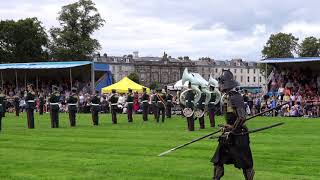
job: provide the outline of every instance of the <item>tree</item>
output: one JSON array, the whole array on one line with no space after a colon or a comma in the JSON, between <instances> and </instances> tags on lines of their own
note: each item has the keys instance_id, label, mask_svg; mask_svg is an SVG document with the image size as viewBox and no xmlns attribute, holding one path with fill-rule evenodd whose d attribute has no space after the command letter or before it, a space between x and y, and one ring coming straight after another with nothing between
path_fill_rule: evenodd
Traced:
<instances>
[{"instance_id":1,"label":"tree","mask_svg":"<svg viewBox=\"0 0 320 180\"><path fill-rule=\"evenodd\" d=\"M318 39L312 36L304 39L302 43L300 44L299 51L299 56L302 57L318 57L319 55L319 50L320 44Z\"/></svg>"},{"instance_id":2,"label":"tree","mask_svg":"<svg viewBox=\"0 0 320 180\"><path fill-rule=\"evenodd\" d=\"M101 47L98 40L92 38L91 36L94 32L96 30L103 26L105 21L102 19L94 3L90 0L79 0L79 1L62 7L62 10L60 11L58 19L61 27L55 27L50 29L50 34L52 41L50 44L49 48L51 52L51 56L53 59L70 60L77 60L86 59L89 57L97 50Z\"/></svg>"},{"instance_id":3,"label":"tree","mask_svg":"<svg viewBox=\"0 0 320 180\"><path fill-rule=\"evenodd\" d=\"M295 52L297 51L298 41L299 39L295 37L290 33L291 34L281 33L281 32L276 34L272 34L264 47L262 51L262 54L263 58L284 58L293 57Z\"/></svg>"},{"instance_id":4,"label":"tree","mask_svg":"<svg viewBox=\"0 0 320 180\"><path fill-rule=\"evenodd\" d=\"M0 62L21 62L42 61L48 59L48 54L46 50L46 47L48 43L48 38L44 28L41 23L37 18L27 18L16 21L10 20L0 21Z\"/></svg>"},{"instance_id":5,"label":"tree","mask_svg":"<svg viewBox=\"0 0 320 180\"><path fill-rule=\"evenodd\" d=\"M127 77L133 81L139 84L140 83L139 79L139 75L137 73L133 72L131 73L127 76Z\"/></svg>"},{"instance_id":6,"label":"tree","mask_svg":"<svg viewBox=\"0 0 320 180\"><path fill-rule=\"evenodd\" d=\"M283 58L294 57L294 53L297 52L298 42L299 39L295 37L290 33L291 34L281 33L281 32L276 34L272 34L264 47L262 51L262 57L265 58ZM265 72L265 65L259 64L259 66L258 66L260 70L263 74L267 73L267 77L271 72L273 68L269 65L267 65L267 72Z\"/></svg>"},{"instance_id":7,"label":"tree","mask_svg":"<svg viewBox=\"0 0 320 180\"><path fill-rule=\"evenodd\" d=\"M157 81L153 81L150 85L150 89L158 89L160 86L158 82Z\"/></svg>"}]
</instances>

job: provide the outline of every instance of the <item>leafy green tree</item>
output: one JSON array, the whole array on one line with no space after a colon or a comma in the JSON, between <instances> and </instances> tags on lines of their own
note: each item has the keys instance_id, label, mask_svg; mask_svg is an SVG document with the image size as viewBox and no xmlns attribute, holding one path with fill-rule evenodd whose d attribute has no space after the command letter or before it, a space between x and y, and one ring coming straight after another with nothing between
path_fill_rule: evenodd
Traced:
<instances>
[{"instance_id":1,"label":"leafy green tree","mask_svg":"<svg viewBox=\"0 0 320 180\"><path fill-rule=\"evenodd\" d=\"M48 54L46 50L46 47L48 43L48 38L44 28L41 23L37 18L27 18L16 21L10 20L0 21L0 62L24 62L39 61L43 61L48 59Z\"/></svg>"},{"instance_id":2,"label":"leafy green tree","mask_svg":"<svg viewBox=\"0 0 320 180\"><path fill-rule=\"evenodd\" d=\"M290 33L291 34L281 33L281 32L276 34L272 34L264 47L262 51L262 54L263 58L283 58L294 57L294 53L297 51L298 41L299 39L295 37Z\"/></svg>"},{"instance_id":3,"label":"leafy green tree","mask_svg":"<svg viewBox=\"0 0 320 180\"><path fill-rule=\"evenodd\" d=\"M159 82L155 81L153 81L150 85L150 89L158 89L160 87Z\"/></svg>"},{"instance_id":4,"label":"leafy green tree","mask_svg":"<svg viewBox=\"0 0 320 180\"><path fill-rule=\"evenodd\" d=\"M90 0L79 0L79 1L62 7L62 10L60 11L58 19L61 27L55 27L50 29L50 34L52 41L49 47L52 59L71 60L77 60L86 59L89 57L97 50L101 47L98 41L90 36L97 30L104 25L104 21L101 17L94 3Z\"/></svg>"},{"instance_id":5,"label":"leafy green tree","mask_svg":"<svg viewBox=\"0 0 320 180\"><path fill-rule=\"evenodd\" d=\"M299 56L302 57L317 57L319 56L319 52L320 44L318 39L312 36L304 39L300 45L299 50Z\"/></svg>"},{"instance_id":6,"label":"leafy green tree","mask_svg":"<svg viewBox=\"0 0 320 180\"><path fill-rule=\"evenodd\" d=\"M264 47L262 51L262 57L267 59L268 58L285 58L294 57L294 53L296 53L298 49L298 41L299 39L295 37L290 33L291 34L281 33L281 32L276 34L272 34ZM271 65L267 65L267 72L264 72L266 71L265 64L259 64L259 68L264 75L266 75L265 73L267 73L267 76L271 73L272 69Z\"/></svg>"},{"instance_id":7,"label":"leafy green tree","mask_svg":"<svg viewBox=\"0 0 320 180\"><path fill-rule=\"evenodd\" d=\"M140 83L139 76L137 73L133 72L131 73L127 76L127 77L133 81L139 84Z\"/></svg>"}]
</instances>

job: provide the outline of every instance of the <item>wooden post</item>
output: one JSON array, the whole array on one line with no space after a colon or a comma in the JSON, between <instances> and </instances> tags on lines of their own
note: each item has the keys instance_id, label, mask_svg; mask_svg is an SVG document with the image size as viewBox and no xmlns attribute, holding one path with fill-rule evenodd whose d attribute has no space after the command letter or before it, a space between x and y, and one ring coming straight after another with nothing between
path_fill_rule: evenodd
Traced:
<instances>
[{"instance_id":1,"label":"wooden post","mask_svg":"<svg viewBox=\"0 0 320 180\"><path fill-rule=\"evenodd\" d=\"M16 86L16 91L18 91L19 90L18 85L18 75L17 70L15 70L15 74Z\"/></svg>"},{"instance_id":2,"label":"wooden post","mask_svg":"<svg viewBox=\"0 0 320 180\"><path fill-rule=\"evenodd\" d=\"M92 61L91 64L91 93L93 94L95 91L95 76L94 65L94 61Z\"/></svg>"}]
</instances>

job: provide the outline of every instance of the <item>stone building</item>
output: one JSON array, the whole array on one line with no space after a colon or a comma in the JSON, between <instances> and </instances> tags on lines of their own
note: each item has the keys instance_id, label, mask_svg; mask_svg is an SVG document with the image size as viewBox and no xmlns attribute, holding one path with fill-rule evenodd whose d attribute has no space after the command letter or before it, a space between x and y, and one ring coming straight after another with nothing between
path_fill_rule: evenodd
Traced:
<instances>
[{"instance_id":1,"label":"stone building","mask_svg":"<svg viewBox=\"0 0 320 180\"><path fill-rule=\"evenodd\" d=\"M164 53L163 57L139 57L138 52L134 52L133 55L126 55L121 57L117 56L109 56L105 55L95 59L98 61L108 63L113 74L116 82L127 76L132 72L136 72L139 76L141 84L148 86L154 82L158 82L162 87L172 84L181 79L184 68L188 68L190 72L195 72L201 74L205 79L209 79L210 73L215 78L219 77L223 69L230 69L241 86L264 86L265 82L265 78L261 74L256 62L247 62L240 59L235 59L224 61L207 58L201 58L195 61L186 57L177 59L171 57Z\"/></svg>"},{"instance_id":2,"label":"stone building","mask_svg":"<svg viewBox=\"0 0 320 180\"><path fill-rule=\"evenodd\" d=\"M241 59L235 59L223 61L219 60L214 60L207 58L203 58L196 61L195 60L195 65L198 73L202 75L205 79L208 79L211 73L214 78L218 78L220 76L223 69L228 69L233 73L235 78L241 85L242 86L264 86L265 84L265 77L261 74L260 70L257 66L257 62L248 62L244 61Z\"/></svg>"}]
</instances>

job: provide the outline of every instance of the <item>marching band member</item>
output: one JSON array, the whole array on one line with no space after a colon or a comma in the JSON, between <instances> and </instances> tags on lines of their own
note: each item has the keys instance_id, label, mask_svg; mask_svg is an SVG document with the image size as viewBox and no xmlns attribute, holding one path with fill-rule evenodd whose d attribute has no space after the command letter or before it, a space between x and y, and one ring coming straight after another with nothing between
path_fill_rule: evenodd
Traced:
<instances>
[{"instance_id":1,"label":"marching band member","mask_svg":"<svg viewBox=\"0 0 320 180\"><path fill-rule=\"evenodd\" d=\"M141 98L142 107L143 113L143 119L144 121L148 121L148 116L149 106L148 102L149 100L149 96L146 91L146 89L147 88L143 87L143 94Z\"/></svg>"},{"instance_id":2,"label":"marching band member","mask_svg":"<svg viewBox=\"0 0 320 180\"><path fill-rule=\"evenodd\" d=\"M43 115L44 109L45 100L43 94L44 93L40 93L39 100L39 114L42 115Z\"/></svg>"},{"instance_id":3,"label":"marching band member","mask_svg":"<svg viewBox=\"0 0 320 180\"><path fill-rule=\"evenodd\" d=\"M189 82L188 86L189 92L188 90L185 97L186 101L186 108L189 108L193 110L194 108L194 99L195 95L193 91L192 90L191 86L191 82ZM194 116L193 114L189 117L187 117L188 126L188 130L190 131L194 131Z\"/></svg>"},{"instance_id":4,"label":"marching band member","mask_svg":"<svg viewBox=\"0 0 320 180\"><path fill-rule=\"evenodd\" d=\"M154 115L154 118L156 121L158 112L157 103L157 99L155 90L152 90L152 95L150 97L151 102L150 105L151 110Z\"/></svg>"},{"instance_id":5,"label":"marching band member","mask_svg":"<svg viewBox=\"0 0 320 180\"><path fill-rule=\"evenodd\" d=\"M14 101L15 115L18 116L19 116L20 110L19 103L20 105L20 98L18 97L20 97L19 93L14 96Z\"/></svg>"},{"instance_id":6,"label":"marching band member","mask_svg":"<svg viewBox=\"0 0 320 180\"><path fill-rule=\"evenodd\" d=\"M100 110L100 97L98 96L99 92L100 91L96 91L94 95L91 99L91 108L92 118L93 124L94 126L98 126L99 124L99 114L98 114Z\"/></svg>"},{"instance_id":7,"label":"marching band member","mask_svg":"<svg viewBox=\"0 0 320 180\"><path fill-rule=\"evenodd\" d=\"M171 93L170 95L170 92L168 92L166 98L165 97L166 103L166 114L167 118L171 118L171 110L173 106L173 102L171 101L173 101L173 97Z\"/></svg>"},{"instance_id":8,"label":"marching band member","mask_svg":"<svg viewBox=\"0 0 320 180\"><path fill-rule=\"evenodd\" d=\"M49 99L50 107L51 126L51 128L58 128L59 126L59 109L60 94L57 86L53 86L53 90L51 95Z\"/></svg>"},{"instance_id":9,"label":"marching band member","mask_svg":"<svg viewBox=\"0 0 320 180\"><path fill-rule=\"evenodd\" d=\"M201 96L199 101L198 102L196 107L198 107L196 108L202 111L201 117L199 117L199 119L200 129L204 129L205 127L204 114L205 106L206 94L203 92L201 92ZM199 86L199 90L202 90L202 88L203 87Z\"/></svg>"},{"instance_id":10,"label":"marching band member","mask_svg":"<svg viewBox=\"0 0 320 180\"><path fill-rule=\"evenodd\" d=\"M132 88L131 90L129 87L126 101L127 105L127 108L128 122L133 122L133 116L132 118L133 108L133 103Z\"/></svg>"},{"instance_id":11,"label":"marching band member","mask_svg":"<svg viewBox=\"0 0 320 180\"><path fill-rule=\"evenodd\" d=\"M162 122L166 121L165 120L165 103L164 105L165 93L164 95L163 90L161 94L161 89L158 89L156 94L156 98L157 104L156 103L157 115L156 122L159 123L160 115L162 116Z\"/></svg>"},{"instance_id":12,"label":"marching band member","mask_svg":"<svg viewBox=\"0 0 320 180\"><path fill-rule=\"evenodd\" d=\"M77 93L76 95L77 90L76 88L72 88L71 93L71 95L69 97L67 101L68 105L69 117L70 125L71 127L75 127L76 125L76 116L77 108L78 98Z\"/></svg>"},{"instance_id":13,"label":"marching band member","mask_svg":"<svg viewBox=\"0 0 320 180\"><path fill-rule=\"evenodd\" d=\"M116 91L114 88L112 91L112 94L109 99L111 107L112 121L113 124L117 124L117 118L118 100L119 98L117 94L116 95Z\"/></svg>"},{"instance_id":14,"label":"marching band member","mask_svg":"<svg viewBox=\"0 0 320 180\"><path fill-rule=\"evenodd\" d=\"M214 94L215 87L212 85L210 85L211 97L208 104L208 114L209 112L210 125L211 127L215 127L215 114L216 108L215 104L216 98L217 97L215 93Z\"/></svg>"},{"instance_id":15,"label":"marching band member","mask_svg":"<svg viewBox=\"0 0 320 180\"><path fill-rule=\"evenodd\" d=\"M27 121L28 127L29 129L33 129L34 127L34 117L35 101L35 92L33 90L33 86L34 85L30 84L27 86L28 92L27 90L26 101L27 117Z\"/></svg>"}]
</instances>

